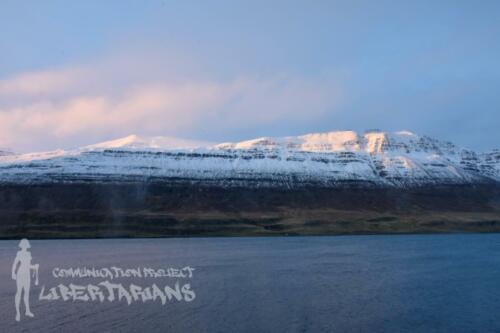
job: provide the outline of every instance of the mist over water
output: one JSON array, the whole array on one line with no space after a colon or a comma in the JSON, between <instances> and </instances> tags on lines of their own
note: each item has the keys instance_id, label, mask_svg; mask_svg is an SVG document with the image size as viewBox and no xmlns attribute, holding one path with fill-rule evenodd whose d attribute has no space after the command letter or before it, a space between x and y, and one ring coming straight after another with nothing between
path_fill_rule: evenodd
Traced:
<instances>
[{"instance_id":1,"label":"mist over water","mask_svg":"<svg viewBox=\"0 0 500 333\"><path fill-rule=\"evenodd\" d=\"M3 332L38 331L201 332L327 332L338 331L373 332L432 331L475 332L499 331L500 289L500 234L495 234L443 235L231 238L145 239L59 240L31 241L33 262L40 264L40 286L31 286L31 309L36 318L22 318L20 323L15 322L14 296L16 289L10 270L17 251L18 241L0 241L0 321ZM38 296L43 285L47 288L61 284L96 284L103 279L55 279L52 274L54 267L112 267L126 268L147 267L159 268L191 266L195 269L192 279L119 279L112 282L145 286L156 282L159 286L189 283L197 297L191 302L172 300L163 305L160 301L138 302L115 301L91 302L58 300L50 302L38 300Z\"/></svg>"}]
</instances>

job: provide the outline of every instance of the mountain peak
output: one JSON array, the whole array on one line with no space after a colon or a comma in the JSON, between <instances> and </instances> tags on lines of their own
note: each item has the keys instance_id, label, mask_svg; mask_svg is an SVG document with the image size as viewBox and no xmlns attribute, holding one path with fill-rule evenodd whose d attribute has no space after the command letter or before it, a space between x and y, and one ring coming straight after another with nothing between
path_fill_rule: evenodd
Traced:
<instances>
[{"instance_id":1,"label":"mountain peak","mask_svg":"<svg viewBox=\"0 0 500 333\"><path fill-rule=\"evenodd\" d=\"M118 148L139 149L190 149L208 146L212 143L207 142L162 136L148 137L143 137L133 134L125 137L96 144L84 147L84 149L88 149L92 150L97 149L114 149Z\"/></svg>"}]
</instances>

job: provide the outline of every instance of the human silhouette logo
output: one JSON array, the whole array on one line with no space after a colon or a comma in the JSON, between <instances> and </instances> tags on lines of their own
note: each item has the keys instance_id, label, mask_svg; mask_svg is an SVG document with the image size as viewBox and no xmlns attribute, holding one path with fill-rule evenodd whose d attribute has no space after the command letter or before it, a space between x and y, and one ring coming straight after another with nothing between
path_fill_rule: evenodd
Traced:
<instances>
[{"instance_id":1,"label":"human silhouette logo","mask_svg":"<svg viewBox=\"0 0 500 333\"><path fill-rule=\"evenodd\" d=\"M28 317L34 317L34 314L30 311L29 299L32 273L35 277L35 285L38 285L38 272L39 264L31 264L32 258L31 253L28 249L31 247L29 241L26 239L22 239L19 244L20 251L18 251L12 267L12 279L16 281L17 290L15 296L16 315L15 320L19 322L21 318L20 314L21 298L23 298L25 309L25 315Z\"/></svg>"}]
</instances>

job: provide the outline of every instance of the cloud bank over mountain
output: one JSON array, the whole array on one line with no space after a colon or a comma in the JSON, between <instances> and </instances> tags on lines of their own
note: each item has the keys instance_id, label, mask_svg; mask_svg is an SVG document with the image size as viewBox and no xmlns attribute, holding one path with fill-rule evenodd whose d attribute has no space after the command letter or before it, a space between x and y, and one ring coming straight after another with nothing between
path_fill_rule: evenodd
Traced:
<instances>
[{"instance_id":1,"label":"cloud bank over mountain","mask_svg":"<svg viewBox=\"0 0 500 333\"><path fill-rule=\"evenodd\" d=\"M391 131L406 129L459 144L477 150L487 150L497 147L500 140L499 122L500 46L500 3L493 1L474 2L438 1L401 2L387 1L317 1L313 3L282 1L225 2L153 1L147 3L125 0L119 3L88 1L62 6L58 1L34 3L11 2L3 5L0 14L0 147L21 151L74 147L124 136L132 133L149 136L172 136L211 141L230 140L237 141L263 136L299 135L316 131L380 129Z\"/></svg>"},{"instance_id":2,"label":"cloud bank over mountain","mask_svg":"<svg viewBox=\"0 0 500 333\"><path fill-rule=\"evenodd\" d=\"M184 75L175 72L159 64L157 73L146 58L142 61L148 65L143 67L132 59L127 61L122 58L119 63L105 62L77 67L70 67L44 71L22 73L0 81L0 145L22 150L65 148L95 142L97 138L104 139L132 133L152 135L164 134L197 137L197 130L206 136L229 128L233 130L269 125L278 126L282 124L298 123L321 117L341 101L341 88L331 80L317 78L305 79L286 75L262 76L238 76L221 79L213 79L196 74Z\"/></svg>"}]
</instances>

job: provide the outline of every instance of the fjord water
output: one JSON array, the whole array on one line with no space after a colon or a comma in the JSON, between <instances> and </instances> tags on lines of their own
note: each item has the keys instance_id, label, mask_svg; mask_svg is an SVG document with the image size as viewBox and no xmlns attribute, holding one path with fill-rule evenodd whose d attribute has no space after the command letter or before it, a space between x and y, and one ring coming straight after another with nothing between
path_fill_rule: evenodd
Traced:
<instances>
[{"instance_id":1,"label":"fjord water","mask_svg":"<svg viewBox=\"0 0 500 333\"><path fill-rule=\"evenodd\" d=\"M17 249L18 241L0 241L0 319L2 332L32 331L159 332L441 332L477 332L500 331L500 234L455 234L445 235L356 236L316 237L218 238L71 240L31 241L33 262L40 264L40 286L32 286L31 305L35 318L22 318L20 323L15 322L14 296L16 287L10 271ZM81 282L58 280L52 276L53 267L111 267L131 268L140 266L158 268L191 266L196 270L189 282L197 297L191 302L134 302L128 306L126 302L38 301L41 285L54 286L60 283ZM176 279L153 280L157 284L171 284ZM144 285L146 280L130 279L128 283Z\"/></svg>"}]
</instances>

